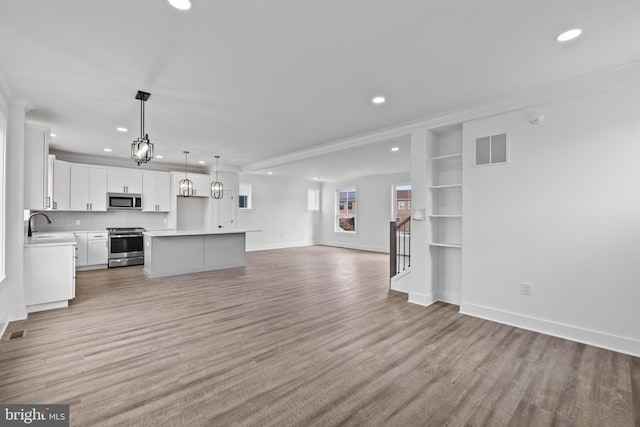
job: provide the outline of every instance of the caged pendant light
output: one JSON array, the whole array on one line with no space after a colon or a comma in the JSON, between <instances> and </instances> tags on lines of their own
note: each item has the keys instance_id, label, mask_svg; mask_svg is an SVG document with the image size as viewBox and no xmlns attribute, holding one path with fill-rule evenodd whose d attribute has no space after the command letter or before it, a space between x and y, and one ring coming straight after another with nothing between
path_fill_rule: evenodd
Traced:
<instances>
[{"instance_id":1,"label":"caged pendant light","mask_svg":"<svg viewBox=\"0 0 640 427\"><path fill-rule=\"evenodd\" d=\"M188 166L187 159L189 151L182 151L185 155L185 178L179 181L179 195L185 197L189 197L193 196L193 182L187 178L187 170Z\"/></svg>"},{"instance_id":2,"label":"caged pendant light","mask_svg":"<svg viewBox=\"0 0 640 427\"><path fill-rule=\"evenodd\" d=\"M222 199L223 197L223 185L219 180L218 174L219 172L218 165L218 161L220 157L221 156L215 155L216 163L216 176L215 181L211 183L210 193L210 197L214 199Z\"/></svg>"},{"instance_id":3,"label":"caged pendant light","mask_svg":"<svg viewBox=\"0 0 640 427\"><path fill-rule=\"evenodd\" d=\"M145 133L145 102L150 98L150 93L138 91L135 98L140 100L141 108L141 133L140 138L134 140L131 146L131 157L139 166L143 163L147 163L154 158L154 148L152 143L150 142L148 134Z\"/></svg>"}]
</instances>

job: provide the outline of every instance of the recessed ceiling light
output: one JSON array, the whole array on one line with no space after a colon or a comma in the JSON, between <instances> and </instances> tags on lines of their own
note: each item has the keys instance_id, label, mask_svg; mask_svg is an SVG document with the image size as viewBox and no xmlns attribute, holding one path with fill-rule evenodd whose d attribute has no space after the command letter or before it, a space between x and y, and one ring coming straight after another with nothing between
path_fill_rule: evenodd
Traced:
<instances>
[{"instance_id":1,"label":"recessed ceiling light","mask_svg":"<svg viewBox=\"0 0 640 427\"><path fill-rule=\"evenodd\" d=\"M318 178L317 177L313 177L313 180L317 180Z\"/></svg>"},{"instance_id":2,"label":"recessed ceiling light","mask_svg":"<svg viewBox=\"0 0 640 427\"><path fill-rule=\"evenodd\" d=\"M266 173L268 173L268 175L272 175L274 173L270 171Z\"/></svg>"},{"instance_id":3,"label":"recessed ceiling light","mask_svg":"<svg viewBox=\"0 0 640 427\"><path fill-rule=\"evenodd\" d=\"M50 137L54 137L58 136L54 133L49 134L52 136Z\"/></svg>"},{"instance_id":4,"label":"recessed ceiling light","mask_svg":"<svg viewBox=\"0 0 640 427\"><path fill-rule=\"evenodd\" d=\"M163 155L156 155L155 157L159 159L162 159L163 157Z\"/></svg>"},{"instance_id":5,"label":"recessed ceiling light","mask_svg":"<svg viewBox=\"0 0 640 427\"><path fill-rule=\"evenodd\" d=\"M392 153L393 152L395 152L399 151L399 147L395 147L391 148Z\"/></svg>"},{"instance_id":6,"label":"recessed ceiling light","mask_svg":"<svg viewBox=\"0 0 640 427\"><path fill-rule=\"evenodd\" d=\"M102 149L106 152L112 152L112 149L108 148L107 148Z\"/></svg>"},{"instance_id":7,"label":"recessed ceiling light","mask_svg":"<svg viewBox=\"0 0 640 427\"><path fill-rule=\"evenodd\" d=\"M373 98L372 101L374 104L382 104L386 101L385 97L379 96L377 96Z\"/></svg>"},{"instance_id":8,"label":"recessed ceiling light","mask_svg":"<svg viewBox=\"0 0 640 427\"><path fill-rule=\"evenodd\" d=\"M582 29L576 28L575 28L563 32L556 36L555 40L559 42L566 42L574 39L578 37L582 34Z\"/></svg>"},{"instance_id":9,"label":"recessed ceiling light","mask_svg":"<svg viewBox=\"0 0 640 427\"><path fill-rule=\"evenodd\" d=\"M202 164L206 163L204 162L206 161L202 161L202 160L197 163Z\"/></svg>"},{"instance_id":10,"label":"recessed ceiling light","mask_svg":"<svg viewBox=\"0 0 640 427\"><path fill-rule=\"evenodd\" d=\"M181 10L187 10L191 9L192 5L190 0L169 0L169 3L175 8Z\"/></svg>"},{"instance_id":11,"label":"recessed ceiling light","mask_svg":"<svg viewBox=\"0 0 640 427\"><path fill-rule=\"evenodd\" d=\"M127 132L128 130L127 128L121 127L117 127L117 131L122 132Z\"/></svg>"}]
</instances>

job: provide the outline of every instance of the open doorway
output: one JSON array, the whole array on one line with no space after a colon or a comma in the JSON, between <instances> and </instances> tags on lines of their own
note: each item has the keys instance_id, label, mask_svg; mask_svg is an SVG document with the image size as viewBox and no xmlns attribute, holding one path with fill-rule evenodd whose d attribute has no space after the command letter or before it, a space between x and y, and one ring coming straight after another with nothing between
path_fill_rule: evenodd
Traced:
<instances>
[{"instance_id":1,"label":"open doorway","mask_svg":"<svg viewBox=\"0 0 640 427\"><path fill-rule=\"evenodd\" d=\"M410 266L411 221L409 220L411 213L411 184L395 184L392 190L392 221L395 221L394 231L395 237L395 246L391 251L395 261L392 258L392 267L396 270L391 272L392 277L397 274L407 270Z\"/></svg>"}]
</instances>

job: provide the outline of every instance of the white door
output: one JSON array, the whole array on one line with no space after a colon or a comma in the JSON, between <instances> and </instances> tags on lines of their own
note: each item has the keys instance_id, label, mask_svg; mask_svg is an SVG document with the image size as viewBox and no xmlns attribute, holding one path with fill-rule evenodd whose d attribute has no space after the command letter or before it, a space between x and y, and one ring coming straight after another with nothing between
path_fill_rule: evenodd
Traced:
<instances>
[{"instance_id":1,"label":"white door","mask_svg":"<svg viewBox=\"0 0 640 427\"><path fill-rule=\"evenodd\" d=\"M234 205L233 202L233 192L230 190L224 190L222 199L217 200L218 204L218 224L219 228L231 228L233 225L233 220L232 209Z\"/></svg>"}]
</instances>

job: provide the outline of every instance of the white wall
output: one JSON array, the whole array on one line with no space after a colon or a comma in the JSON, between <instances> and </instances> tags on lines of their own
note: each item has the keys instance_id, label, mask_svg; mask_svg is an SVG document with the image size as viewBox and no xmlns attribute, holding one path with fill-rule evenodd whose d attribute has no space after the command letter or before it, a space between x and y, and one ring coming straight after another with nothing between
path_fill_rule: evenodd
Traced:
<instances>
[{"instance_id":1,"label":"white wall","mask_svg":"<svg viewBox=\"0 0 640 427\"><path fill-rule=\"evenodd\" d=\"M6 213L6 201L4 187L0 191L0 207L1 211L0 232L2 235L0 242L3 246L0 249L0 337L4 333L9 321L7 291L7 287L5 274L4 255L4 241L5 231L4 220ZM2 174L0 181L4 186L5 178L5 156L6 130L9 111L9 100L7 95L5 98L5 89L3 79L0 78L0 160L0 174Z\"/></svg>"},{"instance_id":2,"label":"white wall","mask_svg":"<svg viewBox=\"0 0 640 427\"><path fill-rule=\"evenodd\" d=\"M633 354L640 354L640 141L640 84L615 89L579 98L464 123L463 263L462 312ZM509 134L510 164L486 167L472 167L474 138L505 131ZM528 120L536 110L545 114L545 122L534 126ZM524 282L532 284L532 296L521 295L520 285Z\"/></svg>"},{"instance_id":3,"label":"white wall","mask_svg":"<svg viewBox=\"0 0 640 427\"><path fill-rule=\"evenodd\" d=\"M258 229L263 231L247 233L246 240L247 250L258 250L311 245L318 243L321 213L317 212L307 212L307 190L310 188L321 189L320 183L299 180L287 179L274 176L240 174L239 183L251 185L252 208L248 210L238 210L237 217L237 227L247 229Z\"/></svg>"},{"instance_id":4,"label":"white wall","mask_svg":"<svg viewBox=\"0 0 640 427\"><path fill-rule=\"evenodd\" d=\"M364 177L341 183L328 183L323 185L321 200L322 212L321 243L325 245L337 246L356 249L384 252L389 252L389 224L392 219L391 214L392 204L392 184L405 184L410 181L409 171L405 174L400 174ZM357 188L357 211L356 234L342 233L335 232L335 224L336 212L335 208L336 192L337 188L353 188Z\"/></svg>"}]
</instances>

